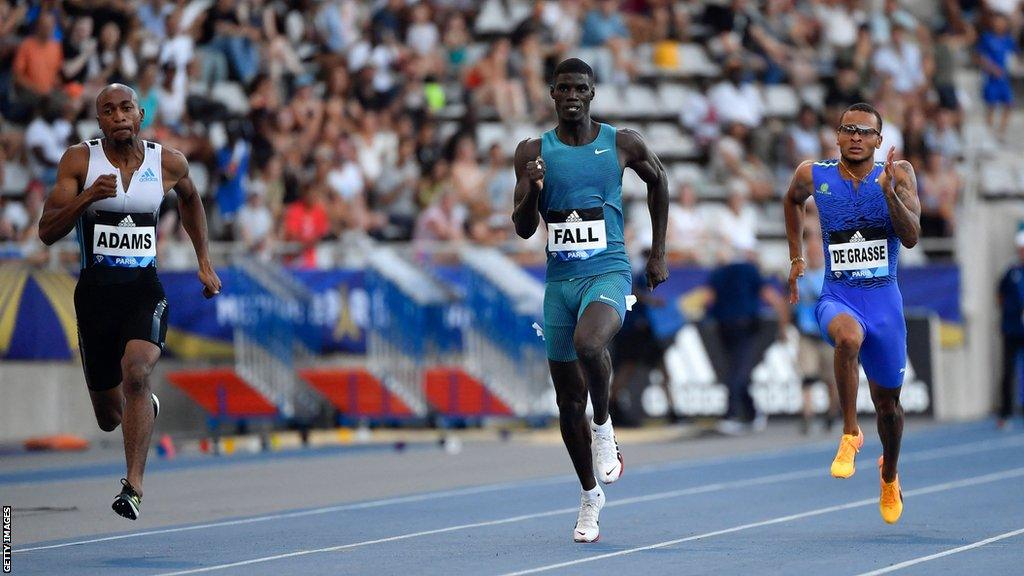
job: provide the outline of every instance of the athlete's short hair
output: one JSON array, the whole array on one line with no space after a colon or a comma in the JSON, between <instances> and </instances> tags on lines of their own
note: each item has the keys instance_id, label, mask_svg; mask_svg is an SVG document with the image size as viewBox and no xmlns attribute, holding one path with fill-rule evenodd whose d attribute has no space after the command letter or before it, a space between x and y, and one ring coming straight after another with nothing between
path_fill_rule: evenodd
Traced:
<instances>
[{"instance_id":1,"label":"athlete's short hair","mask_svg":"<svg viewBox=\"0 0 1024 576\"><path fill-rule=\"evenodd\" d=\"M554 77L556 77L560 74L569 73L577 73L589 76L592 81L594 78L594 73L592 69L587 63L580 59L576 58L569 58L559 63L554 70Z\"/></svg>"},{"instance_id":2,"label":"athlete's short hair","mask_svg":"<svg viewBox=\"0 0 1024 576\"><path fill-rule=\"evenodd\" d=\"M848 107L840 116L840 124L842 124L842 120L846 113L855 111L872 113L877 119L879 133L882 130L883 122L881 115L873 106L867 103L862 102L856 103Z\"/></svg>"}]
</instances>

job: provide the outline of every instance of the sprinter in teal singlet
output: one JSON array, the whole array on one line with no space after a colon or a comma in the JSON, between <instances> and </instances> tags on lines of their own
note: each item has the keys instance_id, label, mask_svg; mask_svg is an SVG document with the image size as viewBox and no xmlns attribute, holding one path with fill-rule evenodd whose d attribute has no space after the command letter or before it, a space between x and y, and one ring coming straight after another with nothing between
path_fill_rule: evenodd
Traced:
<instances>
[{"instance_id":1,"label":"sprinter in teal singlet","mask_svg":"<svg viewBox=\"0 0 1024 576\"><path fill-rule=\"evenodd\" d=\"M664 167L637 132L595 122L588 113L594 94L594 71L580 59L571 58L557 65L550 93L555 105L559 125L538 138L521 141L515 152L516 185L513 218L517 232L523 239L533 236L542 218L547 227L547 268L544 310L544 332L549 364L556 391L562 437L582 486L581 505L573 536L576 542L594 542L599 538L598 515L606 499L596 480L609 484L622 475L623 463L608 414L611 362L607 347L622 325L631 284L631 269L624 245L621 187L623 170L630 167L646 183L653 230L651 253L647 268L649 290L666 280L665 235L667 216L667 181ZM593 406L593 421L588 424L585 413L588 392Z\"/></svg>"}]
</instances>

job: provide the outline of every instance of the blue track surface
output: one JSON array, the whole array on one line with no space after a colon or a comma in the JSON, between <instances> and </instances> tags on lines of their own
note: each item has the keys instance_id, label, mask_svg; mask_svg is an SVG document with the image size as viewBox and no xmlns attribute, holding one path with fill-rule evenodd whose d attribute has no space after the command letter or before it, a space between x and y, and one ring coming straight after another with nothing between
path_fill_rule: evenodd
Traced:
<instances>
[{"instance_id":1,"label":"blue track surface","mask_svg":"<svg viewBox=\"0 0 1024 576\"><path fill-rule=\"evenodd\" d=\"M857 474L849 480L833 480L827 473L835 448L821 444L765 454L664 464L627 470L621 481L605 489L609 501L601 516L601 541L590 545L573 544L571 535L578 504L578 488L570 477L552 478L241 519L86 540L46 542L14 550L14 574L294 574L492 574L531 573L644 575L677 574L808 574L859 575L890 568L901 574L1021 574L1024 563L1024 433L997 434L989 423L966 426L938 427L905 436L900 468L905 498L904 518L895 526L883 524L878 511L877 440L867 442L859 457Z\"/></svg>"}]
</instances>

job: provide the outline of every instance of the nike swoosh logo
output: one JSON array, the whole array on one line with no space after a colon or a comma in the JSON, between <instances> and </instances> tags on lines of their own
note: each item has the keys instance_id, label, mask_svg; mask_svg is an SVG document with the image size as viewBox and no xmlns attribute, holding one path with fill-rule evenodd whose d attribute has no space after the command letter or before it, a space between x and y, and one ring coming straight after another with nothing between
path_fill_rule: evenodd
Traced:
<instances>
[{"instance_id":1,"label":"nike swoosh logo","mask_svg":"<svg viewBox=\"0 0 1024 576\"><path fill-rule=\"evenodd\" d=\"M595 150L595 155L599 155L610 150L611 149L597 149L599 150Z\"/></svg>"},{"instance_id":2,"label":"nike swoosh logo","mask_svg":"<svg viewBox=\"0 0 1024 576\"><path fill-rule=\"evenodd\" d=\"M587 535L583 532L577 531L577 534L581 536L585 536Z\"/></svg>"},{"instance_id":3,"label":"nike swoosh logo","mask_svg":"<svg viewBox=\"0 0 1024 576\"><path fill-rule=\"evenodd\" d=\"M604 474L609 475L610 475L615 471L617 467L613 467L613 468L609 470Z\"/></svg>"},{"instance_id":4,"label":"nike swoosh logo","mask_svg":"<svg viewBox=\"0 0 1024 576\"><path fill-rule=\"evenodd\" d=\"M616 301L607 297L603 295L600 295L599 298L613 303L617 303Z\"/></svg>"}]
</instances>

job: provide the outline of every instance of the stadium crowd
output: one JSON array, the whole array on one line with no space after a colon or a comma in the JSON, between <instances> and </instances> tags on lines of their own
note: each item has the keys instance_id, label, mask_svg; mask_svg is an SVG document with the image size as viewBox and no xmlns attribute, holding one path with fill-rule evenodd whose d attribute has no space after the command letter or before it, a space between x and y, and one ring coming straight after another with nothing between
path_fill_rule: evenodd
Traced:
<instances>
[{"instance_id":1,"label":"stadium crowd","mask_svg":"<svg viewBox=\"0 0 1024 576\"><path fill-rule=\"evenodd\" d=\"M215 239L238 242L249 252L271 258L281 253L294 266L318 266L318 242L355 235L386 241L461 241L509 247L542 259L542 237L525 247L511 235L512 151L517 141L554 125L547 81L556 62L576 54L592 63L599 83L596 118L642 129L668 166L675 200L670 215L669 246L675 260L712 263L711 245L744 245L782 231L778 200L795 166L804 159L836 157L834 130L840 112L852 102L871 101L884 116L882 159L890 144L918 169L925 236L949 236L956 231L956 209L963 184L957 165L963 158L963 99L982 99L995 110L1013 101L1008 54L1015 52L1023 18L1020 0L711 0L379 1L331 0L0 0L0 240L21 243L23 257L41 251L35 228L44 196L55 181L57 163L68 144L99 136L92 103L100 86L116 81L135 87L145 113L141 135L184 151L206 202ZM170 201L161 220L162 250L187 241ZM977 66L985 76L983 93L965 93L956 86L957 69ZM632 238L649 236L649 221L628 216ZM993 138L1001 138L1006 126L999 112L990 117ZM642 205L643 188L626 186L634 204ZM635 107L638 95L654 97Z\"/></svg>"}]
</instances>

